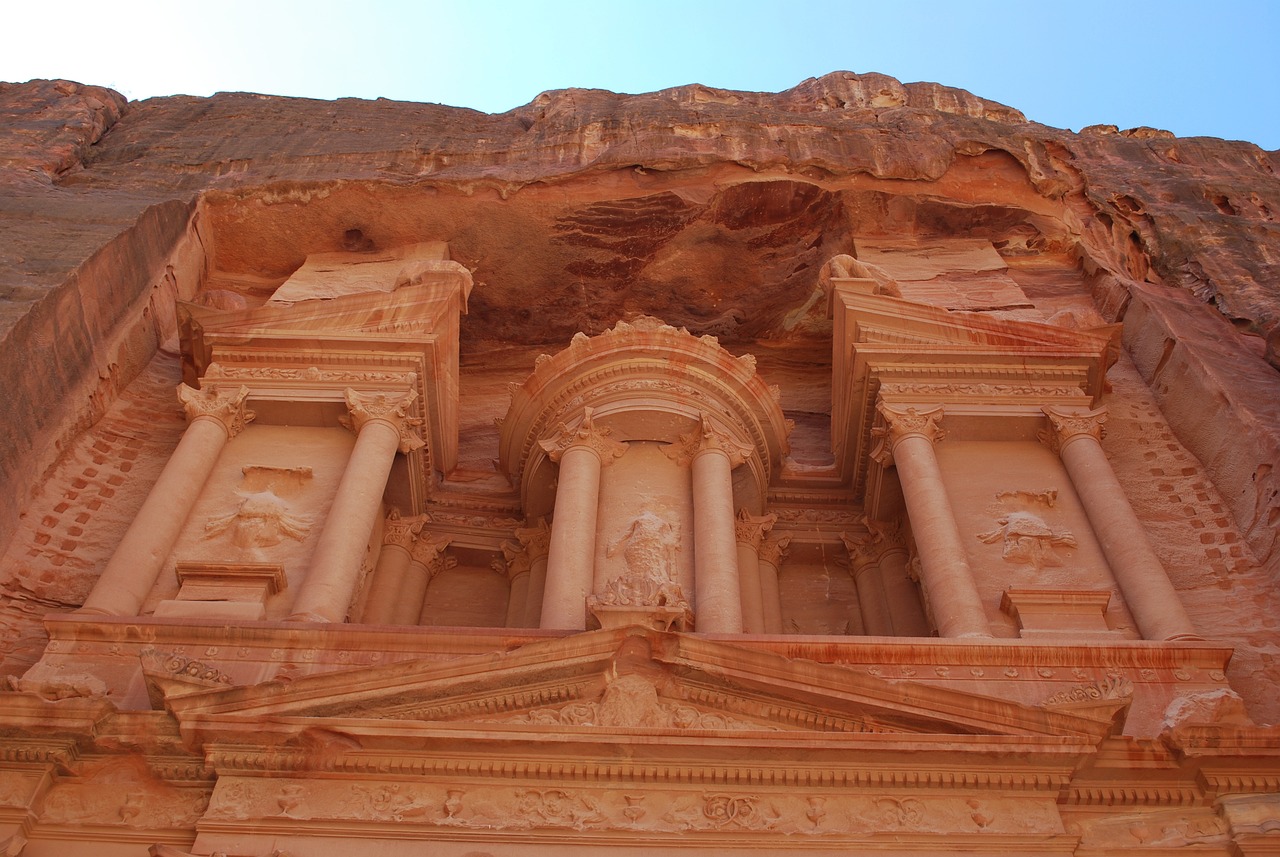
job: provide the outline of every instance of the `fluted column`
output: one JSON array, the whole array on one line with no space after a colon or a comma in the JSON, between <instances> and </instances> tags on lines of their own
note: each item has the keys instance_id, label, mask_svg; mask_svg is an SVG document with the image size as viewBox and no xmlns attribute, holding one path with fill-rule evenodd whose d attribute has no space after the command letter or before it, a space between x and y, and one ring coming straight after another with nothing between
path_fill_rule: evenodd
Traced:
<instances>
[{"instance_id":1,"label":"fluted column","mask_svg":"<svg viewBox=\"0 0 1280 857\"><path fill-rule=\"evenodd\" d=\"M764 634L783 634L783 621L780 596L779 575L781 565L791 541L791 536L770 536L762 541L758 554L764 621Z\"/></svg>"},{"instance_id":2,"label":"fluted column","mask_svg":"<svg viewBox=\"0 0 1280 857\"><path fill-rule=\"evenodd\" d=\"M842 533L842 539L849 554L850 564L850 573L854 580L858 601L858 611L865 634L876 636L891 636L894 632L880 570L880 550L872 536L860 537Z\"/></svg>"},{"instance_id":3,"label":"fluted column","mask_svg":"<svg viewBox=\"0 0 1280 857\"><path fill-rule=\"evenodd\" d=\"M574 431L563 425L557 437L539 442L543 449L560 465L547 566L547 574L539 627L551 629L585 630L587 614L586 600L593 590L596 529L601 469L627 451L627 446L609 438L609 430L593 426L592 408L585 408L583 419Z\"/></svg>"},{"instance_id":4,"label":"fluted column","mask_svg":"<svg viewBox=\"0 0 1280 857\"><path fill-rule=\"evenodd\" d=\"M530 628L540 627L542 607L545 591L551 535L551 530L545 518L539 518L535 526L519 529L514 533L528 555L530 568L524 614L520 626Z\"/></svg>"},{"instance_id":5,"label":"fluted column","mask_svg":"<svg viewBox=\"0 0 1280 857\"><path fill-rule=\"evenodd\" d=\"M415 538L425 522L423 518L403 518L397 510L392 510L385 520L383 530L383 543L365 607L363 618L364 624L389 624L393 622L397 605L402 597L411 559L410 549Z\"/></svg>"},{"instance_id":6,"label":"fluted column","mask_svg":"<svg viewBox=\"0 0 1280 857\"><path fill-rule=\"evenodd\" d=\"M754 452L753 447L739 441L714 423L708 414L702 413L700 430L684 438L684 454L690 459L694 521L695 589L695 621L697 631L715 633L743 633L743 620L734 513L732 471Z\"/></svg>"},{"instance_id":7,"label":"fluted column","mask_svg":"<svg viewBox=\"0 0 1280 857\"><path fill-rule=\"evenodd\" d=\"M410 416L409 410L417 394L412 391L403 394L361 393L348 389L345 393L351 424L357 438L314 552L309 570L294 605L290 621L343 622L359 579L360 569L378 513L396 451L407 452L425 445L415 430L422 420Z\"/></svg>"},{"instance_id":8,"label":"fluted column","mask_svg":"<svg viewBox=\"0 0 1280 857\"><path fill-rule=\"evenodd\" d=\"M1152 548L1141 523L1134 512L1100 444L1107 415L1105 408L1084 412L1044 407L1051 428L1040 437L1060 455L1128 606L1143 637L1149 640L1199 640L1191 621L1166 572Z\"/></svg>"},{"instance_id":9,"label":"fluted column","mask_svg":"<svg viewBox=\"0 0 1280 857\"><path fill-rule=\"evenodd\" d=\"M443 552L450 542L449 538L423 533L414 541L403 596L396 613L396 624L424 624L428 610L427 595L430 583L444 569L453 567L458 563L454 557L446 557Z\"/></svg>"},{"instance_id":10,"label":"fluted column","mask_svg":"<svg viewBox=\"0 0 1280 857\"><path fill-rule=\"evenodd\" d=\"M742 509L738 515L735 526L743 629L745 633L758 634L765 633L765 620L761 565L759 554L761 543L766 532L771 529L778 517L773 514L757 517Z\"/></svg>"},{"instance_id":11,"label":"fluted column","mask_svg":"<svg viewBox=\"0 0 1280 857\"><path fill-rule=\"evenodd\" d=\"M531 569L531 562L528 552L520 542L505 542L501 547L504 557L504 564L509 586L509 593L505 626L511 628L524 626L524 621L527 610L527 603Z\"/></svg>"},{"instance_id":12,"label":"fluted column","mask_svg":"<svg viewBox=\"0 0 1280 857\"><path fill-rule=\"evenodd\" d=\"M990 637L990 631L961 535L950 505L934 450L934 443L943 437L938 422L942 417L941 406L922 412L913 407L901 409L880 402L877 408L887 424L878 431L884 441L877 454L884 464L891 459L897 468L922 567L923 585L928 589L940 635L944 637Z\"/></svg>"},{"instance_id":13,"label":"fluted column","mask_svg":"<svg viewBox=\"0 0 1280 857\"><path fill-rule=\"evenodd\" d=\"M189 425L145 501L130 525L81 609L82 613L123 616L135 616L153 587L226 443L238 434L255 415L244 408L249 391L244 385L234 390L222 390L212 384L199 391L182 383L177 389L177 395L185 410Z\"/></svg>"}]
</instances>

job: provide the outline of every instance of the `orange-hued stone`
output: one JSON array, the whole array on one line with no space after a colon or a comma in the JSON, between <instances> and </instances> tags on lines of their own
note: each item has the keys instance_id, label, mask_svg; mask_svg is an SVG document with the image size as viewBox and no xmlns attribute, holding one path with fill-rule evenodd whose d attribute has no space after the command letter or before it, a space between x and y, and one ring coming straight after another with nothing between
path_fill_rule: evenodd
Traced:
<instances>
[{"instance_id":1,"label":"orange-hued stone","mask_svg":"<svg viewBox=\"0 0 1280 857\"><path fill-rule=\"evenodd\" d=\"M1246 144L1095 127L1077 134L1028 123L1017 111L951 88L838 72L772 95L689 86L638 96L567 89L496 117L435 105L225 95L128 103L110 90L61 81L0 84L0 389L7 391L0 481L0 855L317 855L858 854L1280 854L1280 539L1280 316L1275 155Z\"/></svg>"}]
</instances>

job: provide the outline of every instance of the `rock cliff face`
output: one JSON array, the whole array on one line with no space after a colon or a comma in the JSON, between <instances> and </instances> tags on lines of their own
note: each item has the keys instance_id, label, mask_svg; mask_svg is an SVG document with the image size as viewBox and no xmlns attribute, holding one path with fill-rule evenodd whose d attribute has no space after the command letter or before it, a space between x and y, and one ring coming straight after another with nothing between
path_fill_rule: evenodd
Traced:
<instances>
[{"instance_id":1,"label":"rock cliff face","mask_svg":"<svg viewBox=\"0 0 1280 857\"><path fill-rule=\"evenodd\" d=\"M1099 126L1075 134L1028 122L1019 111L947 87L837 72L776 94L733 92L692 85L634 97L593 90L552 91L505 115L389 101L312 101L241 94L126 101L111 90L61 81L0 85L0 386L9 408L0 430L0 540L18 557L38 535L31 511L55 503L35 489L86 428L101 418L175 330L174 296L233 306L261 300L314 252L387 248L423 240L447 241L451 257L473 271L476 285L462 330L464 373L471 366L473 409L460 446L476 462L491 456L483 425L502 405L497 363L643 312L761 355L797 425L795 456L821 459L830 397L803 370L828 358L819 270L836 253L943 258L942 245L961 239L988 243L998 254L1000 289L989 265L943 264L921 280L973 298L964 309L1073 317L1082 324L1124 321L1127 352L1112 381L1151 406L1113 424L1117 459L1128 453L1124 438L1173 429L1157 460L1132 460L1131 479L1168 485L1137 501L1146 522L1176 530L1165 549L1194 565L1205 543L1171 512L1185 493L1217 508L1220 562L1205 579L1174 581L1187 590L1219 586L1240 561L1272 582L1280 575L1280 290L1280 154L1242 143ZM8 593L25 605L61 606L37 585L43 570L34 559L9 571ZM1248 669L1270 676L1275 622L1253 641ZM1268 582L1250 589L1259 613L1269 608Z\"/></svg>"}]
</instances>

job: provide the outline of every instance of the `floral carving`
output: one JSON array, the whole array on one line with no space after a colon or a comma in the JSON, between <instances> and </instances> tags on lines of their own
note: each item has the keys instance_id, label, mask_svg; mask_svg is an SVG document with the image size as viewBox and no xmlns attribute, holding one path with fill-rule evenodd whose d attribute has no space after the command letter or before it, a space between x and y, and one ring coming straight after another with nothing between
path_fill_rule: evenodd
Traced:
<instances>
[{"instance_id":1,"label":"floral carving","mask_svg":"<svg viewBox=\"0 0 1280 857\"><path fill-rule=\"evenodd\" d=\"M755 796L715 793L703 795L700 803L689 803L675 808L666 815L666 820L686 830L768 830L774 828L781 818L780 814L771 807L766 810L761 807L761 799Z\"/></svg>"},{"instance_id":2,"label":"floral carving","mask_svg":"<svg viewBox=\"0 0 1280 857\"><path fill-rule=\"evenodd\" d=\"M1131 681L1123 676L1117 674L1109 676L1097 682L1085 685L1081 685L1056 693L1045 700L1044 705L1058 705L1106 700L1118 700L1131 698L1134 692Z\"/></svg>"},{"instance_id":3,"label":"floral carving","mask_svg":"<svg viewBox=\"0 0 1280 857\"><path fill-rule=\"evenodd\" d=\"M735 522L735 531L736 541L740 544L746 544L758 551L765 535L777 521L777 515L769 514L762 516L753 516L744 509L740 509Z\"/></svg>"}]
</instances>

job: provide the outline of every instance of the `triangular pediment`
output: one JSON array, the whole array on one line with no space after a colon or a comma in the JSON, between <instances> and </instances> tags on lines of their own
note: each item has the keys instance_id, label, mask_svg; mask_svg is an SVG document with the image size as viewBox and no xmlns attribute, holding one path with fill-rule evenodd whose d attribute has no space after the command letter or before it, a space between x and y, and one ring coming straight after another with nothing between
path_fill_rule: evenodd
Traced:
<instances>
[{"instance_id":1,"label":"triangular pediment","mask_svg":"<svg viewBox=\"0 0 1280 857\"><path fill-rule=\"evenodd\" d=\"M287 735L321 728L372 736L390 730L402 735L445 732L590 733L644 730L697 734L808 733L921 736L1067 737L1095 742L1111 730L1108 723L922 683L890 681L837 665L801 661L699 637L634 627L585 633L529 644L513 651L445 660L418 660L239 687L209 687L168 682L155 684L185 733L206 739L227 733L256 734L265 723Z\"/></svg>"}]
</instances>

